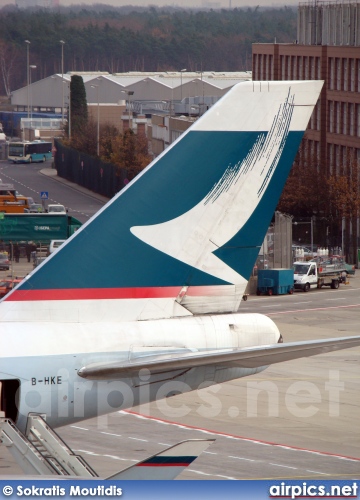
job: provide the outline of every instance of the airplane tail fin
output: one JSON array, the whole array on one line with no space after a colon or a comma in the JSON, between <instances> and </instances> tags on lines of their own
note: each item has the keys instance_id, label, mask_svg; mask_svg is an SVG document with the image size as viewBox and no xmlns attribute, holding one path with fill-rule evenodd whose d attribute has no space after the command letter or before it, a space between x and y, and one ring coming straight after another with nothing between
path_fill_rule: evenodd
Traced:
<instances>
[{"instance_id":1,"label":"airplane tail fin","mask_svg":"<svg viewBox=\"0 0 360 500\"><path fill-rule=\"evenodd\" d=\"M204 451L216 440L211 439L206 440L188 440L177 444L149 458L111 476L105 479L118 480L170 480L174 479L200 455Z\"/></svg>"},{"instance_id":2,"label":"airplane tail fin","mask_svg":"<svg viewBox=\"0 0 360 500\"><path fill-rule=\"evenodd\" d=\"M242 296L267 229L323 83L319 81L276 82L244 82L235 86L187 131L131 182L57 251L5 298L0 307L0 318L4 321L45 321L53 320L89 322L120 320L126 321L236 311Z\"/></svg>"}]
</instances>

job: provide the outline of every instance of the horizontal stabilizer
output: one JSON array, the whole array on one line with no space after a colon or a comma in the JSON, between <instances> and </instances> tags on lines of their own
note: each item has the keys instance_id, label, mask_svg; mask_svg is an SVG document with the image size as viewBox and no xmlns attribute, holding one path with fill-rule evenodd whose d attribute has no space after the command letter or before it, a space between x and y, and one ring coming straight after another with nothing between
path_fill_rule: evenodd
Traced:
<instances>
[{"instance_id":1,"label":"horizontal stabilizer","mask_svg":"<svg viewBox=\"0 0 360 500\"><path fill-rule=\"evenodd\" d=\"M134 465L107 478L113 480L173 480L200 455L211 444L216 440L210 439L207 440L188 440L177 444L145 460Z\"/></svg>"},{"instance_id":2,"label":"horizontal stabilizer","mask_svg":"<svg viewBox=\"0 0 360 500\"><path fill-rule=\"evenodd\" d=\"M360 346L360 336L331 339L288 343L242 349L215 350L198 353L186 353L164 357L164 355L149 357L141 361L122 363L111 362L107 363L94 363L80 369L78 373L82 378L97 380L119 379L125 376L134 376L142 369L148 369L152 374L177 370L183 370L208 365L215 365L223 367L251 368L262 367L281 362L354 347Z\"/></svg>"}]
</instances>

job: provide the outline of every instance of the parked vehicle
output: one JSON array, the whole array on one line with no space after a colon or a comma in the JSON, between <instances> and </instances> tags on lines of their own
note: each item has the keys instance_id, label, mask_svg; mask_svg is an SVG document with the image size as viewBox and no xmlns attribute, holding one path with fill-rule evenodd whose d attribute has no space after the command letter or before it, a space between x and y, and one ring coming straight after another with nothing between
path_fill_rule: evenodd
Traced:
<instances>
[{"instance_id":1,"label":"parked vehicle","mask_svg":"<svg viewBox=\"0 0 360 500\"><path fill-rule=\"evenodd\" d=\"M349 275L355 275L355 265L346 263L343 256L335 255L333 255L333 258L337 258L345 267L346 274Z\"/></svg>"},{"instance_id":2,"label":"parked vehicle","mask_svg":"<svg viewBox=\"0 0 360 500\"><path fill-rule=\"evenodd\" d=\"M28 198L22 195L17 192L12 184L4 183L0 183L0 212L11 213L24 213L29 210L30 204Z\"/></svg>"},{"instance_id":3,"label":"parked vehicle","mask_svg":"<svg viewBox=\"0 0 360 500\"><path fill-rule=\"evenodd\" d=\"M12 290L17 284L21 282L23 278L17 278L13 279L7 279L0 281L0 298L4 297L4 296Z\"/></svg>"},{"instance_id":4,"label":"parked vehicle","mask_svg":"<svg viewBox=\"0 0 360 500\"><path fill-rule=\"evenodd\" d=\"M6 254L0 254L0 270L9 270L10 264L10 262Z\"/></svg>"},{"instance_id":5,"label":"parked vehicle","mask_svg":"<svg viewBox=\"0 0 360 500\"><path fill-rule=\"evenodd\" d=\"M4 243L27 241L31 241L42 244L49 245L51 240L55 240L66 239L70 236L82 225L80 221L73 217L63 213L28 213L26 214L5 214L3 219L0 219L0 232Z\"/></svg>"},{"instance_id":6,"label":"parked vehicle","mask_svg":"<svg viewBox=\"0 0 360 500\"><path fill-rule=\"evenodd\" d=\"M62 213L66 214L67 213L67 209L62 205L58 204L50 204L52 205L48 205L47 212L50 213Z\"/></svg>"},{"instance_id":7,"label":"parked vehicle","mask_svg":"<svg viewBox=\"0 0 360 500\"><path fill-rule=\"evenodd\" d=\"M66 240L62 239L63 240L51 240L49 248L49 254L50 254L56 251Z\"/></svg>"},{"instance_id":8,"label":"parked vehicle","mask_svg":"<svg viewBox=\"0 0 360 500\"><path fill-rule=\"evenodd\" d=\"M29 213L43 213L45 212L44 207L40 204L32 203L34 204L31 204L29 209Z\"/></svg>"},{"instance_id":9,"label":"parked vehicle","mask_svg":"<svg viewBox=\"0 0 360 500\"><path fill-rule=\"evenodd\" d=\"M331 263L327 264L319 260L313 259L312 261L304 262L295 262L293 266L294 270L294 288L304 290L302 291L307 292L312 288L320 288L324 286L329 286L333 289L337 289L342 281L342 273L345 269L344 265L338 262Z\"/></svg>"},{"instance_id":10,"label":"parked vehicle","mask_svg":"<svg viewBox=\"0 0 360 500\"><path fill-rule=\"evenodd\" d=\"M258 296L263 293L268 295L293 294L294 288L294 273L292 269L264 269L258 271L258 283L256 292Z\"/></svg>"}]
</instances>

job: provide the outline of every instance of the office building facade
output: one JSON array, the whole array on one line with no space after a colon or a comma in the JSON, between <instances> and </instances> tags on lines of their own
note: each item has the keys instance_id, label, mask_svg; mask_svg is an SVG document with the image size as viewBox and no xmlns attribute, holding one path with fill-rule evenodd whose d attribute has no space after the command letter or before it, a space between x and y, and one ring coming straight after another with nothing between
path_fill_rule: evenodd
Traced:
<instances>
[{"instance_id":1,"label":"office building facade","mask_svg":"<svg viewBox=\"0 0 360 500\"><path fill-rule=\"evenodd\" d=\"M300 148L302 161L316 163L323 170L327 177L331 175L343 175L349 173L349 165L360 165L360 1L333 4L328 2L299 5L298 38L289 44L253 44L252 53L252 68L253 80L305 80L320 79L325 81L320 98L313 113ZM355 224L354 220L346 222L348 245L348 253L355 255L356 250L355 246L360 247L359 234L359 218Z\"/></svg>"}]
</instances>

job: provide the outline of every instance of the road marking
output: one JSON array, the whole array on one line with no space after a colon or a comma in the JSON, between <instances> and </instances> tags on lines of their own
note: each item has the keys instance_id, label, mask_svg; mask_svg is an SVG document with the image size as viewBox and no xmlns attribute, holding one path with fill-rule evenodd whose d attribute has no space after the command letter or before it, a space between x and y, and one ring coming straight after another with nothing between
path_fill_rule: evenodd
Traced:
<instances>
[{"instance_id":1,"label":"road marking","mask_svg":"<svg viewBox=\"0 0 360 500\"><path fill-rule=\"evenodd\" d=\"M282 304L274 304L270 305L260 306L263 308L269 308L278 307L282 307Z\"/></svg>"},{"instance_id":2,"label":"road marking","mask_svg":"<svg viewBox=\"0 0 360 500\"><path fill-rule=\"evenodd\" d=\"M330 474L317 471L309 470L305 470L308 472L309 472L322 475L327 475L329 476Z\"/></svg>"},{"instance_id":3,"label":"road marking","mask_svg":"<svg viewBox=\"0 0 360 500\"><path fill-rule=\"evenodd\" d=\"M237 480L236 478L223 475L208 473L205 472L192 469L188 469L189 472L192 472L199 475L210 476L217 477L228 480Z\"/></svg>"},{"instance_id":4,"label":"road marking","mask_svg":"<svg viewBox=\"0 0 360 500\"><path fill-rule=\"evenodd\" d=\"M287 311L283 311L271 313L267 313L268 316L272 315L285 314L290 314L308 312L312 312L324 310L337 309L359 308L360 304L353 304L355 305L337 306L321 307L317 308L299 309Z\"/></svg>"},{"instance_id":5,"label":"road marking","mask_svg":"<svg viewBox=\"0 0 360 500\"><path fill-rule=\"evenodd\" d=\"M294 451L298 451L315 455L356 462L360 462L360 458L340 455L332 453L321 451L308 449L294 446L284 445L280 443L268 442L263 441L236 435L229 434L218 431L204 429L195 426L187 425L150 416L147 416L139 414L130 410L121 410L117 413L123 414L127 414L134 417L146 420L150 420L161 424L170 425L188 430L194 430L206 434L213 435L236 440L267 446Z\"/></svg>"},{"instance_id":6,"label":"road marking","mask_svg":"<svg viewBox=\"0 0 360 500\"><path fill-rule=\"evenodd\" d=\"M89 429L73 425L70 426L73 428L74 428L82 430L88 431Z\"/></svg>"},{"instance_id":7,"label":"road marking","mask_svg":"<svg viewBox=\"0 0 360 500\"><path fill-rule=\"evenodd\" d=\"M228 456L228 458L231 458L241 460L253 462L257 461L256 460L252 459L250 459L242 457L232 456Z\"/></svg>"},{"instance_id":8,"label":"road marking","mask_svg":"<svg viewBox=\"0 0 360 500\"><path fill-rule=\"evenodd\" d=\"M345 298L341 298L337 297L339 298L332 298L326 299L326 301L330 301L343 300L348 300Z\"/></svg>"},{"instance_id":9,"label":"road marking","mask_svg":"<svg viewBox=\"0 0 360 500\"><path fill-rule=\"evenodd\" d=\"M281 464L271 463L268 464L271 465L285 468L290 469L297 470L297 467L286 466Z\"/></svg>"},{"instance_id":10,"label":"road marking","mask_svg":"<svg viewBox=\"0 0 360 500\"><path fill-rule=\"evenodd\" d=\"M100 432L103 434L112 436L121 437L121 435L116 434L102 431Z\"/></svg>"},{"instance_id":11,"label":"road marking","mask_svg":"<svg viewBox=\"0 0 360 500\"><path fill-rule=\"evenodd\" d=\"M84 453L88 455L95 456L110 458L116 460L125 461L138 462L137 460L133 459L124 458L117 456L105 454L101 454L87 450L77 449L79 450L73 450L80 453Z\"/></svg>"},{"instance_id":12,"label":"road marking","mask_svg":"<svg viewBox=\"0 0 360 500\"><path fill-rule=\"evenodd\" d=\"M145 442L148 442L148 440L139 438L137 438L129 436L128 438L133 440Z\"/></svg>"}]
</instances>

